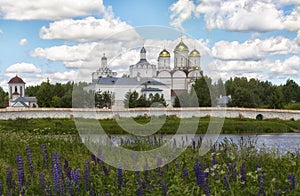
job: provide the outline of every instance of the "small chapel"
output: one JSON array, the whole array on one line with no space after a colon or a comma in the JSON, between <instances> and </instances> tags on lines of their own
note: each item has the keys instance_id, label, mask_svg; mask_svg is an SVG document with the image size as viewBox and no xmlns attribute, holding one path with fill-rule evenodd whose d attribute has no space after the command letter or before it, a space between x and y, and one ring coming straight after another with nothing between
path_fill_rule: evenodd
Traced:
<instances>
[{"instance_id":1,"label":"small chapel","mask_svg":"<svg viewBox=\"0 0 300 196\"><path fill-rule=\"evenodd\" d=\"M18 108L25 108L38 107L37 100L37 98L35 97L26 97L25 94L25 84L26 84L23 79L16 75L16 76L10 79L8 83L9 102L9 107Z\"/></svg>"}]
</instances>

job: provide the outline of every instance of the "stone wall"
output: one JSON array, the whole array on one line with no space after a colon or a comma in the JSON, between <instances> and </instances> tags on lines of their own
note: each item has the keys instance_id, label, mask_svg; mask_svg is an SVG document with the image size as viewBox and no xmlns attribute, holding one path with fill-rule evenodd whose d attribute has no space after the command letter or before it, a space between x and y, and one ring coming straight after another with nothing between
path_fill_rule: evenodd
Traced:
<instances>
[{"instance_id":1,"label":"stone wall","mask_svg":"<svg viewBox=\"0 0 300 196\"><path fill-rule=\"evenodd\" d=\"M279 119L287 120L291 119L300 120L300 110L284 110L262 109L238 108L220 108L216 107L214 108L152 108L120 109L116 110L104 109L93 109L71 108L32 108L20 109L12 108L0 109L0 119L32 118L74 118L74 117L103 119L108 118L126 117L147 116L158 116L165 115L172 116L172 115L183 118L211 116L218 117L241 118L250 118L255 119L257 115L261 114L264 119L278 118Z\"/></svg>"}]
</instances>

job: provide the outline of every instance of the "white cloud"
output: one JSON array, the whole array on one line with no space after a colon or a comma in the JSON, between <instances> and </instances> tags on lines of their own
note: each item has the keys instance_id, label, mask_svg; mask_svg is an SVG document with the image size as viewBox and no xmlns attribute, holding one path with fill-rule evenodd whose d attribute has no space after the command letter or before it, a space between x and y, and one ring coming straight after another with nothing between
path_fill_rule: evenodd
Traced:
<instances>
[{"instance_id":1,"label":"white cloud","mask_svg":"<svg viewBox=\"0 0 300 196\"><path fill-rule=\"evenodd\" d=\"M17 63L9 66L5 71L7 73L40 73L41 71L41 69L36 67L35 65L30 63L26 63L22 62L23 63Z\"/></svg>"},{"instance_id":2,"label":"white cloud","mask_svg":"<svg viewBox=\"0 0 300 196\"><path fill-rule=\"evenodd\" d=\"M192 1L184 0L179 0L170 7L171 13L171 23L173 26L180 27L184 21L190 18L194 14L197 18L203 15L206 23L206 27L210 30L215 29L222 29L230 31L257 31L261 32L286 29L292 31L300 30L300 13L299 0L279 0L275 1L271 0L230 0L226 1L216 0L201 0L196 6ZM295 7L290 13L286 15L283 9L283 5L293 5L294 2Z\"/></svg>"},{"instance_id":3,"label":"white cloud","mask_svg":"<svg viewBox=\"0 0 300 196\"><path fill-rule=\"evenodd\" d=\"M269 55L277 55L296 54L300 53L300 45L297 44L296 40L291 40L281 36L271 37L264 40L258 39L245 41L244 43L240 43L236 41L231 42L225 41L220 41L215 44L212 49L212 54L214 58L225 60L260 60L267 57Z\"/></svg>"},{"instance_id":4,"label":"white cloud","mask_svg":"<svg viewBox=\"0 0 300 196\"><path fill-rule=\"evenodd\" d=\"M7 0L0 0L0 14L4 19L19 20L31 20L35 19L40 20L58 20L66 18L70 18L78 16L86 16L92 14L96 14L103 13L105 8L102 0L80 0L76 1L72 0L54 1L44 0L13 0L15 1Z\"/></svg>"},{"instance_id":5,"label":"white cloud","mask_svg":"<svg viewBox=\"0 0 300 196\"><path fill-rule=\"evenodd\" d=\"M172 13L170 17L171 21L170 25L176 28L183 29L182 27L182 23L186 20L191 18L195 10L195 6L192 0L179 0L175 3L169 8Z\"/></svg>"},{"instance_id":6,"label":"white cloud","mask_svg":"<svg viewBox=\"0 0 300 196\"><path fill-rule=\"evenodd\" d=\"M26 38L24 38L20 40L19 45L22 46L26 45L28 42Z\"/></svg>"},{"instance_id":7,"label":"white cloud","mask_svg":"<svg viewBox=\"0 0 300 196\"><path fill-rule=\"evenodd\" d=\"M300 66L299 68L300 62L300 57L298 56L293 56L289 58L284 60L284 61L277 60L269 65L267 66L270 67L271 72L277 75L299 75L300 71Z\"/></svg>"},{"instance_id":8,"label":"white cloud","mask_svg":"<svg viewBox=\"0 0 300 196\"><path fill-rule=\"evenodd\" d=\"M87 41L93 41L105 39L122 40L126 41L140 39L139 35L133 28L133 27L122 21L118 18L106 17L101 19L97 19L94 17L88 17L80 20L68 19L57 21L50 23L49 28L43 26L40 31L40 37L43 39L59 39L64 40Z\"/></svg>"}]
</instances>

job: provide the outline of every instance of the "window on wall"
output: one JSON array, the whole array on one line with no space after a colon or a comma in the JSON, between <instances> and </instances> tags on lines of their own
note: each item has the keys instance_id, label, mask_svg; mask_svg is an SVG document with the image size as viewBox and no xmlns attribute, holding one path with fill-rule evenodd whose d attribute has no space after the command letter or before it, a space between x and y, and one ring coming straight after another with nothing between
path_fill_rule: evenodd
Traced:
<instances>
[{"instance_id":1,"label":"window on wall","mask_svg":"<svg viewBox=\"0 0 300 196\"><path fill-rule=\"evenodd\" d=\"M17 86L15 86L15 92L17 92Z\"/></svg>"},{"instance_id":2,"label":"window on wall","mask_svg":"<svg viewBox=\"0 0 300 196\"><path fill-rule=\"evenodd\" d=\"M20 95L23 96L23 90L21 85L20 90Z\"/></svg>"}]
</instances>

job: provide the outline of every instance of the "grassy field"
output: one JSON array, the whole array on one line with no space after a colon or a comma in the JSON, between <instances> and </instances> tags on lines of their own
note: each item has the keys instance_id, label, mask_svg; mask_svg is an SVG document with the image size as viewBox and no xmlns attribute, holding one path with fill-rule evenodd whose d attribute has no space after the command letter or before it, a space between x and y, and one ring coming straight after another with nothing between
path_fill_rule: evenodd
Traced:
<instances>
[{"instance_id":1,"label":"grassy field","mask_svg":"<svg viewBox=\"0 0 300 196\"><path fill-rule=\"evenodd\" d=\"M77 130L73 119L55 119L45 118L43 119L27 119L5 120L0 120L0 130L9 132L14 131L45 134L76 134ZM300 121L287 120L289 121L274 119L260 121L251 119L227 118L224 122L221 133L228 134L259 133L285 133L300 130ZM206 133L210 121L210 117L187 119L181 119L174 117L167 117L165 123L163 123L161 128L156 132L159 134L174 134L178 130L179 124L182 124L185 133L189 133L193 129L191 126L196 124L194 122L200 121L197 126L197 134ZM99 120L106 133L111 134L127 134L123 129L115 119L106 119L104 120ZM150 118L139 117L134 120L140 124L145 124L149 122ZM124 123L127 127L131 125L129 120L125 118L123 119L119 119L119 122ZM86 123L89 123L88 119Z\"/></svg>"},{"instance_id":2,"label":"grassy field","mask_svg":"<svg viewBox=\"0 0 300 196\"><path fill-rule=\"evenodd\" d=\"M162 166L163 160L157 159L158 168L153 170L137 172L123 170L122 167L116 168L110 166L105 163L107 157L103 157L104 162L92 156L85 146L80 142L79 136L75 134L62 137L46 136L37 132L33 133L17 131L0 131L0 195L204 195L300 195L300 189L299 179L300 173L300 154L291 152L281 155L262 149L258 151L255 147L255 141L242 140L237 144L227 140L218 145L212 146L211 150L203 156L199 156L198 148L190 147L172 162ZM123 146L130 149L145 149L150 145L160 147L160 143L145 143L127 145ZM175 144L172 148L178 148Z\"/></svg>"}]
</instances>

